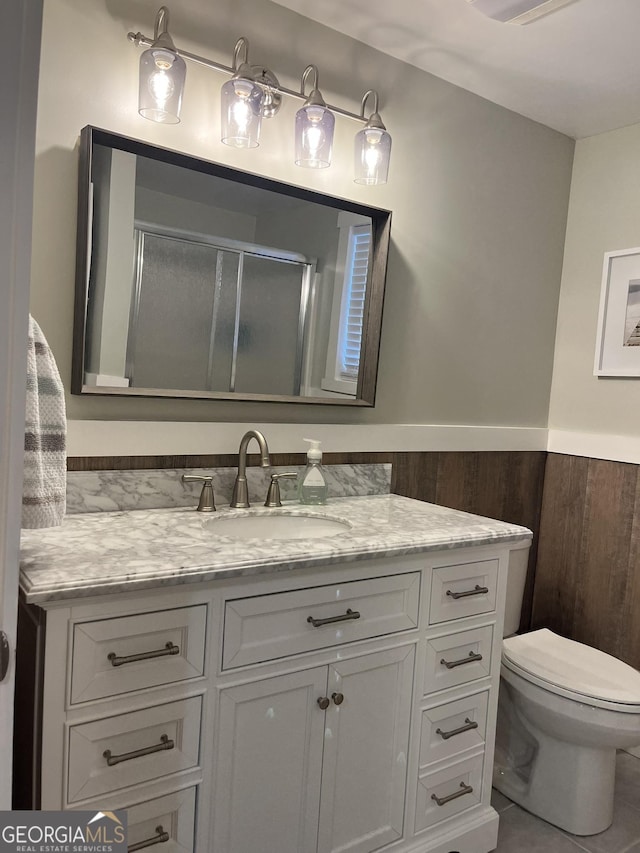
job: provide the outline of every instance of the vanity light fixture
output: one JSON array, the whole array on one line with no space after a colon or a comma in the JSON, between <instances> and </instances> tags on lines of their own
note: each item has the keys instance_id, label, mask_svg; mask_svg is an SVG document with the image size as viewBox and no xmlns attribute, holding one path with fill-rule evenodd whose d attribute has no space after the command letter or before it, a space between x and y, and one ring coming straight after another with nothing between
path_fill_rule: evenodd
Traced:
<instances>
[{"instance_id":1,"label":"vanity light fixture","mask_svg":"<svg viewBox=\"0 0 640 853\"><path fill-rule=\"evenodd\" d=\"M326 104L318 88L318 70L315 65L308 65L303 74L300 92L280 85L274 73L266 67L248 63L249 44L245 36L237 40L231 67L176 48L168 32L169 11L164 5L157 13L153 40L141 33L128 32L128 38L138 46L149 47L141 56L139 108L140 115L150 120L167 123L178 123L186 72L185 59L232 76L221 89L222 122L221 137L223 143L240 148L258 147L262 119L276 116L284 94L305 101L295 119L295 163L306 168L327 168L331 162L335 115L340 115L364 123L364 127L356 136L356 163L355 182L369 186L386 183L388 174L391 140L378 112L378 94L370 89L364 95L360 114ZM364 114L366 100L374 96L374 111L367 120ZM313 73L312 89L309 95L305 94L305 85Z\"/></svg>"},{"instance_id":2,"label":"vanity light fixture","mask_svg":"<svg viewBox=\"0 0 640 853\"><path fill-rule=\"evenodd\" d=\"M373 111L363 129L356 134L355 141L355 182L360 184L369 185L383 184L387 182L391 148L391 137L382 121L378 112L378 94L373 90L369 90L363 97L362 102L361 115L364 119L366 100L372 95L374 100Z\"/></svg>"},{"instance_id":3,"label":"vanity light fixture","mask_svg":"<svg viewBox=\"0 0 640 853\"><path fill-rule=\"evenodd\" d=\"M169 14L167 7L162 7L158 12L155 23L154 36L149 48L141 55L140 64L139 95L139 112L141 116L157 122L173 124L180 122L180 112L186 74L186 65L184 59L178 55L171 37L168 32Z\"/></svg>"},{"instance_id":4,"label":"vanity light fixture","mask_svg":"<svg viewBox=\"0 0 640 853\"><path fill-rule=\"evenodd\" d=\"M239 148L253 148L258 146L262 119L263 90L254 80L253 70L248 63L248 54L249 44L247 38L241 37L236 43L233 61L234 76L221 87L221 141L228 145ZM240 51L243 51L243 59L239 65Z\"/></svg>"},{"instance_id":5,"label":"vanity light fixture","mask_svg":"<svg viewBox=\"0 0 640 853\"><path fill-rule=\"evenodd\" d=\"M303 95L308 76L313 73L314 77L312 91L305 101L304 105L297 111L295 121L295 162L298 166L310 168L325 168L330 166L331 160L335 118L332 112L328 108L318 88L318 68L314 65L309 65L303 73L301 83L301 95Z\"/></svg>"}]
</instances>

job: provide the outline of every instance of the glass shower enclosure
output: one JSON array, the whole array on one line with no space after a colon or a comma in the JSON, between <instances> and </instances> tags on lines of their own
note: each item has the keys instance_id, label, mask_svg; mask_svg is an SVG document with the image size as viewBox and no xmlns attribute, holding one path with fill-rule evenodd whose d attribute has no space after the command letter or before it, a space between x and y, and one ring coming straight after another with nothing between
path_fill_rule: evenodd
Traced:
<instances>
[{"instance_id":1,"label":"glass shower enclosure","mask_svg":"<svg viewBox=\"0 0 640 853\"><path fill-rule=\"evenodd\" d=\"M268 247L136 223L134 276L126 356L126 374L130 387L290 395L300 395L306 353L305 348L316 263L300 254Z\"/></svg>"}]
</instances>

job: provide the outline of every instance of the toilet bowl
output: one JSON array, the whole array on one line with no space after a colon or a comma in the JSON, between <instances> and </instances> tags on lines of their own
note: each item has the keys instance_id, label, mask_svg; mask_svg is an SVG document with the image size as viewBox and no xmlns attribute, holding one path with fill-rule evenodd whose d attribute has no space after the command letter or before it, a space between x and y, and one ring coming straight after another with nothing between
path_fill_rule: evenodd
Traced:
<instances>
[{"instance_id":1,"label":"toilet bowl","mask_svg":"<svg viewBox=\"0 0 640 853\"><path fill-rule=\"evenodd\" d=\"M493 785L500 792L532 813L575 835L589 835L604 831L612 823L616 749L640 744L640 672L612 656L574 641L558 636L547 628L504 639L503 645Z\"/></svg>"}]
</instances>

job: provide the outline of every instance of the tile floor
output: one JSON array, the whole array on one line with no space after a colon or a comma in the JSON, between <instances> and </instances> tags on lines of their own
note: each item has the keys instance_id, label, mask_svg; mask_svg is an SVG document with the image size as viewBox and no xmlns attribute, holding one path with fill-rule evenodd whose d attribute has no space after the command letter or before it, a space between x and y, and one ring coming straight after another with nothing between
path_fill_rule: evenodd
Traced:
<instances>
[{"instance_id":1,"label":"tile floor","mask_svg":"<svg viewBox=\"0 0 640 853\"><path fill-rule=\"evenodd\" d=\"M496 853L585 853L640 853L640 759L620 751L617 757L616 784L614 819L612 826L604 832L593 836L581 837L565 833L525 811L498 792L493 790L493 804L500 815L500 826Z\"/></svg>"}]
</instances>

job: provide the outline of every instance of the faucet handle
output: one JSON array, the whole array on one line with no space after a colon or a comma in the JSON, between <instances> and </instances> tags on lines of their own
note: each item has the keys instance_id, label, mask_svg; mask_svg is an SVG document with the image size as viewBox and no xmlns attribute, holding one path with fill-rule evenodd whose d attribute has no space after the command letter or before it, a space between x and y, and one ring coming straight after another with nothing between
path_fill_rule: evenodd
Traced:
<instances>
[{"instance_id":1,"label":"faucet handle","mask_svg":"<svg viewBox=\"0 0 640 853\"><path fill-rule=\"evenodd\" d=\"M188 475L182 474L182 482L191 482L200 481L203 483L199 501L197 508L197 512L211 512L216 511L213 487L213 476Z\"/></svg>"},{"instance_id":2,"label":"faucet handle","mask_svg":"<svg viewBox=\"0 0 640 853\"><path fill-rule=\"evenodd\" d=\"M282 506L280 494L279 479L293 479L298 477L297 472L284 472L280 473L271 473L271 481L268 490L264 506L272 508Z\"/></svg>"}]
</instances>

